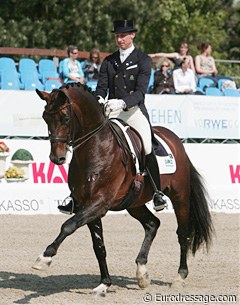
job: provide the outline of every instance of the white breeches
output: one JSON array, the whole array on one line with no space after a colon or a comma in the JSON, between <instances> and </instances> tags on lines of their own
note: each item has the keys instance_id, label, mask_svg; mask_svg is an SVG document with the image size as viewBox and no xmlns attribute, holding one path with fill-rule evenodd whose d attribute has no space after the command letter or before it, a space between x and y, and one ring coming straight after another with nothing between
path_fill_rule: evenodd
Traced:
<instances>
[{"instance_id":1,"label":"white breeches","mask_svg":"<svg viewBox=\"0 0 240 305\"><path fill-rule=\"evenodd\" d=\"M109 118L117 118L121 119L132 127L138 131L142 138L144 146L145 154L146 155L151 153L152 149L151 130L150 125L147 119L142 112L138 106L136 106L131 108L127 111L119 111L111 112L109 116Z\"/></svg>"}]
</instances>

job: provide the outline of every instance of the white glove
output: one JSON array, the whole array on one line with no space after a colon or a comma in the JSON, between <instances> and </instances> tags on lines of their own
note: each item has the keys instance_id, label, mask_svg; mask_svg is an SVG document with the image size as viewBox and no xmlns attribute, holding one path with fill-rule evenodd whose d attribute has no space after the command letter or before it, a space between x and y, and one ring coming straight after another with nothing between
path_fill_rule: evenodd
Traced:
<instances>
[{"instance_id":1,"label":"white glove","mask_svg":"<svg viewBox=\"0 0 240 305\"><path fill-rule=\"evenodd\" d=\"M98 98L98 102L101 104L105 104L105 100L102 96L98 95L97 98Z\"/></svg>"},{"instance_id":2,"label":"white glove","mask_svg":"<svg viewBox=\"0 0 240 305\"><path fill-rule=\"evenodd\" d=\"M115 111L122 110L127 107L126 106L125 102L121 99L111 99L107 101L107 109L110 111Z\"/></svg>"}]
</instances>

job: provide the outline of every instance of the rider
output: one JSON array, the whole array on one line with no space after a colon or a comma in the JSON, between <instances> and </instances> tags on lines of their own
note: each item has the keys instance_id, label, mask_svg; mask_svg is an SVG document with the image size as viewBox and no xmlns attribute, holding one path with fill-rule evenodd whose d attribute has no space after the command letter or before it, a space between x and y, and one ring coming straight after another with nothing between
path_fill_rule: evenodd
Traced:
<instances>
[{"instance_id":1,"label":"rider","mask_svg":"<svg viewBox=\"0 0 240 305\"><path fill-rule=\"evenodd\" d=\"M154 192L153 199L155 211L160 211L166 207L166 198L160 189L160 177L157 160L152 147L152 132L146 108L144 102L145 95L148 85L151 73L151 59L144 53L135 47L133 43L134 38L137 31L134 27L132 20L116 20L114 23L114 30L112 31L115 35L115 41L120 50L106 57L101 66L96 92L100 103L106 103L106 110L110 113L110 117L120 118L138 131L143 140L146 158L146 168L150 177ZM58 207L61 212L67 212L73 210L72 201L67 205ZM108 94L108 101L105 100Z\"/></svg>"}]
</instances>

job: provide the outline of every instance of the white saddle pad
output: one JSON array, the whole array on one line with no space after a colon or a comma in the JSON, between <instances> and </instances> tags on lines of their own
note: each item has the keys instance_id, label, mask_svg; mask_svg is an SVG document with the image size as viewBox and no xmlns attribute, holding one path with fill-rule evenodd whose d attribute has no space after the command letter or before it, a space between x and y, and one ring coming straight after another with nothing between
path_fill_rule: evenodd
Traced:
<instances>
[{"instance_id":1,"label":"white saddle pad","mask_svg":"<svg viewBox=\"0 0 240 305\"><path fill-rule=\"evenodd\" d=\"M167 152L168 155L166 156L157 156L158 165L159 165L160 174L171 174L175 172L176 170L176 162L173 154L171 150L165 141L155 134L154 133L155 138L161 143Z\"/></svg>"},{"instance_id":2,"label":"white saddle pad","mask_svg":"<svg viewBox=\"0 0 240 305\"><path fill-rule=\"evenodd\" d=\"M170 174L175 172L176 170L176 162L173 154L169 147L166 143L165 141L155 134L154 133L155 138L161 143L167 152L168 156L157 156L157 158L160 174ZM132 154L135 155L135 152L133 146L129 137L126 131L129 126L123 126L119 120L115 119L110 119L114 122L121 128L125 136ZM135 161L136 173L140 173L139 162L137 158L135 158Z\"/></svg>"}]
</instances>

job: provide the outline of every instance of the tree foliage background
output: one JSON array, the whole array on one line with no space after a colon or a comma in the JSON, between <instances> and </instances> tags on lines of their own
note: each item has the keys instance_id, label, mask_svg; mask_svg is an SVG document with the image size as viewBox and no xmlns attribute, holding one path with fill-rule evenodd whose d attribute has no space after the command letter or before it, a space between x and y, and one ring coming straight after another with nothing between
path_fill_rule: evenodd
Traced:
<instances>
[{"instance_id":1,"label":"tree foliage background","mask_svg":"<svg viewBox=\"0 0 240 305\"><path fill-rule=\"evenodd\" d=\"M147 53L177 51L182 41L188 41L193 57L199 53L197 47L200 42L207 41L211 43L213 50L213 57L221 59L240 59L240 1L228 0L130 0L126 1L112 0L25 0L0 0L0 46L7 47L61 49L66 49L69 44L77 45L81 51L88 51L95 46L103 52L112 52L116 48L112 32L112 20L117 19L133 19L138 32L135 41L136 45Z\"/></svg>"}]
</instances>

